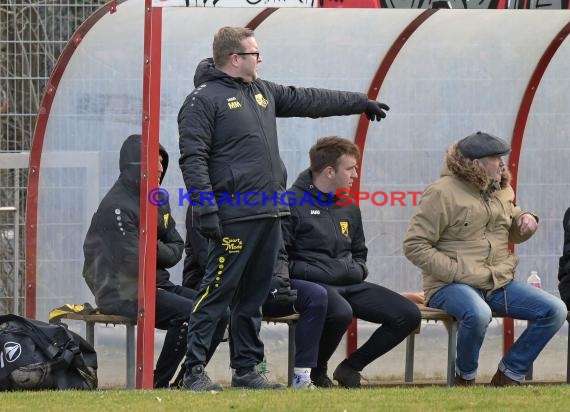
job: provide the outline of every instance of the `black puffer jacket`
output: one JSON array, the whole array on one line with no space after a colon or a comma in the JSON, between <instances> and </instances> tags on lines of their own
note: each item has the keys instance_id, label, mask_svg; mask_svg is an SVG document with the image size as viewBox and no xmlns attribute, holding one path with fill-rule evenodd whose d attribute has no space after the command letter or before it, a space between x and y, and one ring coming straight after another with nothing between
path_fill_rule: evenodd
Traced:
<instances>
[{"instance_id":1,"label":"black puffer jacket","mask_svg":"<svg viewBox=\"0 0 570 412\"><path fill-rule=\"evenodd\" d=\"M82 274L94 295L98 306L114 303L118 300L136 300L138 287L139 214L141 135L130 135L122 145L120 153L120 176L101 202L93 217L83 245L85 260ZM170 213L170 204L166 205L158 208L157 275L157 287L165 287L172 286L167 269L173 266L182 258L183 242L175 226L175 222ZM168 155L165 149L160 146L163 170L161 182L168 166Z\"/></svg>"},{"instance_id":2,"label":"black puffer jacket","mask_svg":"<svg viewBox=\"0 0 570 412\"><path fill-rule=\"evenodd\" d=\"M286 185L286 170L279 154L276 125L276 117L320 117L340 115L359 114L365 110L367 99L366 94L319 89L287 87L259 79L247 84L216 69L209 58L198 64L194 80L196 89L185 99L178 116L181 155L180 163L186 187L196 205L195 213L201 215L218 212L222 222L281 216L289 213L287 207L271 200L261 202L261 197L255 198L261 203L254 207L242 204L236 207L239 197L250 191L279 197ZM211 202L200 202L200 193L215 193L215 199Z\"/></svg>"},{"instance_id":3,"label":"black puffer jacket","mask_svg":"<svg viewBox=\"0 0 570 412\"><path fill-rule=\"evenodd\" d=\"M568 208L565 213L563 220L564 238L563 253L559 261L559 270L558 274L559 284L558 286L561 298L570 309L570 208Z\"/></svg>"},{"instance_id":4,"label":"black puffer jacket","mask_svg":"<svg viewBox=\"0 0 570 412\"><path fill-rule=\"evenodd\" d=\"M321 192L313 185L311 173L308 169L301 173L289 192L296 194L288 199L291 204L291 215L283 220L283 236L289 262L289 270L291 278L299 279L332 285L348 285L361 283L368 275L366 264L367 253L360 210L356 205L342 206L336 203L338 198ZM348 203L343 199L342 205ZM307 192L312 201L308 200Z\"/></svg>"}]
</instances>

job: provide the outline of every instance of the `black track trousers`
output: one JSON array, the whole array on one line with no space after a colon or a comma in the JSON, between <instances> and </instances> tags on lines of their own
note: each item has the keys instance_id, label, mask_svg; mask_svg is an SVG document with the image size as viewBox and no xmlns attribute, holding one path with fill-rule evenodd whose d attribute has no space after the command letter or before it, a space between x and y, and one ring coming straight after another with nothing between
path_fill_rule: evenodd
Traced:
<instances>
[{"instance_id":1,"label":"black track trousers","mask_svg":"<svg viewBox=\"0 0 570 412\"><path fill-rule=\"evenodd\" d=\"M252 368L263 360L264 348L259 336L262 315L261 308L269 292L271 278L281 240L280 218L266 218L222 224L223 238L221 242L209 241L207 267L189 320L187 353L185 362L188 369L198 365L205 365L208 351L217 323L229 306L231 310L230 327L231 367L235 369Z\"/></svg>"}]
</instances>

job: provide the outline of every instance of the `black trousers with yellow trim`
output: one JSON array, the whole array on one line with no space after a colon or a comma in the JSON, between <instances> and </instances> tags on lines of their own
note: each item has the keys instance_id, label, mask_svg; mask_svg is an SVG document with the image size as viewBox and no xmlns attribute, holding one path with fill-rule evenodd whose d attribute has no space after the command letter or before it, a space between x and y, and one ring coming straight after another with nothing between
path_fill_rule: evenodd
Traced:
<instances>
[{"instance_id":1,"label":"black trousers with yellow trim","mask_svg":"<svg viewBox=\"0 0 570 412\"><path fill-rule=\"evenodd\" d=\"M261 307L268 295L272 273L281 241L280 218L264 218L255 220L224 224L222 228L223 238L221 242L209 241L207 267L190 318L188 330L188 342L185 365L189 369L199 364L205 366L208 352L217 323L229 306L231 311L230 322L231 367L235 369L245 369L254 367L263 360L264 346L259 337L262 316Z\"/></svg>"}]
</instances>

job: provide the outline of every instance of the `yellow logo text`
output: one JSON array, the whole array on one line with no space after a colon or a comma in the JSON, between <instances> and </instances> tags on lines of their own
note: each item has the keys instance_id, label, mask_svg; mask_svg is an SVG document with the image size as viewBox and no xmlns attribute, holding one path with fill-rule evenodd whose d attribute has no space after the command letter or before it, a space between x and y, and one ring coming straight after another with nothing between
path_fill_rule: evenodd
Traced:
<instances>
[{"instance_id":1,"label":"yellow logo text","mask_svg":"<svg viewBox=\"0 0 570 412\"><path fill-rule=\"evenodd\" d=\"M242 106L240 102L234 97L231 97L227 99L228 106L231 110L241 108Z\"/></svg>"},{"instance_id":2,"label":"yellow logo text","mask_svg":"<svg viewBox=\"0 0 570 412\"><path fill-rule=\"evenodd\" d=\"M241 239L237 238L224 237L222 240L222 245L228 253L238 253L241 251L243 247L243 243Z\"/></svg>"}]
</instances>

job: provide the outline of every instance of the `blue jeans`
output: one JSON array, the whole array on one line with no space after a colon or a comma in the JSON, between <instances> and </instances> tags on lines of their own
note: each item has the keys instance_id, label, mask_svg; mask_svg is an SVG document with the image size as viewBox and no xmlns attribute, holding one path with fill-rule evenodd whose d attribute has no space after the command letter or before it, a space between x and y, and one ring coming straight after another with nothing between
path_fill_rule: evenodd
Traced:
<instances>
[{"instance_id":1,"label":"blue jeans","mask_svg":"<svg viewBox=\"0 0 570 412\"><path fill-rule=\"evenodd\" d=\"M464 379L475 379L477 373L479 353L488 325L491 321L493 312L516 319L529 321L526 329L499 363L498 369L511 379L521 382L534 361L545 346L561 327L566 320L567 308L560 299L542 290L518 281L513 281L502 288L488 293L465 284L450 284L437 291L430 299L428 306L444 310L456 318L459 322L457 346L456 373Z\"/></svg>"},{"instance_id":2,"label":"blue jeans","mask_svg":"<svg viewBox=\"0 0 570 412\"><path fill-rule=\"evenodd\" d=\"M318 284L307 281L295 279L291 279L291 288L297 290L298 296L294 304L283 305L283 304L270 303L266 300L262 308L264 316L278 317L291 315L297 313L300 315L296 328L295 341L295 348L296 350L294 366L301 368L312 368L317 366L318 352L318 345L327 314L327 293L325 289Z\"/></svg>"}]
</instances>

